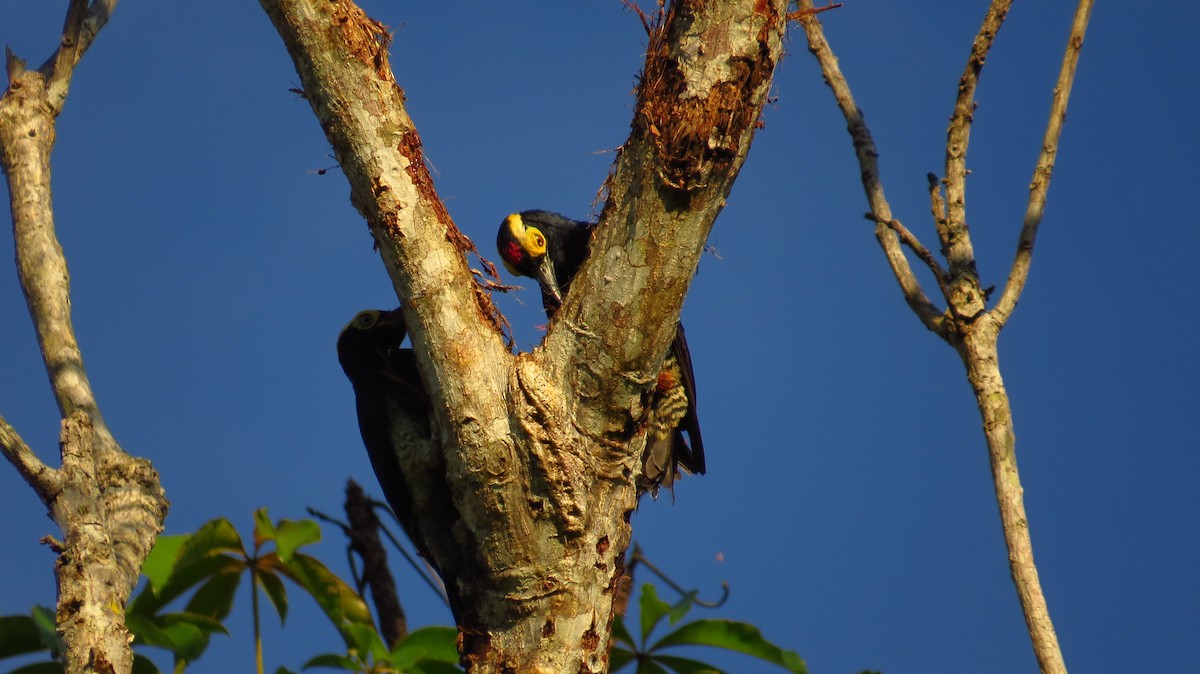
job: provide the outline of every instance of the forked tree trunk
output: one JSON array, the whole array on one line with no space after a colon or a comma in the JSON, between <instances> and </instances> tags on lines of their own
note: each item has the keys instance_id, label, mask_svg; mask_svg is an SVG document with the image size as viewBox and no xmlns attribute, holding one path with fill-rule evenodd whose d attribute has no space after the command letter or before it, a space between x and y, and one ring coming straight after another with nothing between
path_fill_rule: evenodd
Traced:
<instances>
[{"instance_id":1,"label":"forked tree trunk","mask_svg":"<svg viewBox=\"0 0 1200 674\"><path fill-rule=\"evenodd\" d=\"M623 572L640 455L645 443L644 404L675 331L675 323L709 230L745 158L783 46L785 0L680 1L647 23L648 51L632 128L607 185L609 194L591 250L541 348L514 357L503 344L494 307L471 275L465 256L475 248L456 228L432 187L418 138L387 60L388 31L347 0L261 0L296 64L305 92L351 184L352 200L369 225L403 306L435 418L438 440L401 452L413 497L417 534L443 574L461 632L463 662L470 672L606 672L613 603Z\"/></svg>"}]
</instances>

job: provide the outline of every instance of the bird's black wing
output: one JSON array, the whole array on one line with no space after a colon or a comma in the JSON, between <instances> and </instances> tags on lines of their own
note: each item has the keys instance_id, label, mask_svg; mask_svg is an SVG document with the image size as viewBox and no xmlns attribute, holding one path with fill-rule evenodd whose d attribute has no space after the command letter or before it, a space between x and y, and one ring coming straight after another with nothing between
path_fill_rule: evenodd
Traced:
<instances>
[{"instance_id":1,"label":"bird's black wing","mask_svg":"<svg viewBox=\"0 0 1200 674\"><path fill-rule=\"evenodd\" d=\"M676 458L683 467L694 474L705 474L706 468L704 449L698 418L695 378L689 350L682 324L679 324L670 349L678 364L681 374L681 384L684 388L688 401L687 411L680 423L679 430L687 433L690 445L680 442L676 443Z\"/></svg>"}]
</instances>

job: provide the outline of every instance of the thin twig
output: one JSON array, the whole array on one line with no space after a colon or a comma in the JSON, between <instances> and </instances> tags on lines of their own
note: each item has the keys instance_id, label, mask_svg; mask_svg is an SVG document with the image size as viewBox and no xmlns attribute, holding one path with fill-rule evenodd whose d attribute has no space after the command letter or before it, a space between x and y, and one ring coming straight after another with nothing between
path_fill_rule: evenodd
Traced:
<instances>
[{"instance_id":1,"label":"thin twig","mask_svg":"<svg viewBox=\"0 0 1200 674\"><path fill-rule=\"evenodd\" d=\"M965 204L966 158L975 107L975 95L980 73L997 34L1012 4L1012 0L993 0L973 44L964 72L959 81L958 93L947 134L945 175L947 212L946 218L939 221L938 232L948 259L950 275L955 278L968 274L977 282L974 255L965 216Z\"/></svg>"},{"instance_id":2,"label":"thin twig","mask_svg":"<svg viewBox=\"0 0 1200 674\"><path fill-rule=\"evenodd\" d=\"M727 581L721 581L722 591L722 597L715 601L704 601L697 598L698 590L686 590L648 559L636 543L631 554L630 574L636 565L643 564L661 580L682 597L687 598L692 604L706 608L718 608L726 603L730 595L730 588Z\"/></svg>"},{"instance_id":3,"label":"thin twig","mask_svg":"<svg viewBox=\"0 0 1200 674\"><path fill-rule=\"evenodd\" d=\"M931 302L913 273L895 232L883 224L893 219L879 176L878 155L874 142L861 111L856 104L846 79L840 70L837 59L824 36L820 21L815 14L811 0L798 0L798 22L803 26L808 40L809 50L817 58L826 81L846 119L861 170L861 178L871 211L880 219L876 226L876 236L884 250L886 257L910 307L930 331L944 336L943 312Z\"/></svg>"},{"instance_id":4,"label":"thin twig","mask_svg":"<svg viewBox=\"0 0 1200 674\"><path fill-rule=\"evenodd\" d=\"M1004 290L993 312L1002 327L1015 308L1028 277L1035 240L1044 211L1046 196L1056 157L1057 150L1066 114L1068 101L1094 0L1081 0L1077 8L1052 100L1050 115L1042 145L1042 150L1034 171L1030 187L1030 195L1015 258Z\"/></svg>"},{"instance_id":5,"label":"thin twig","mask_svg":"<svg viewBox=\"0 0 1200 674\"><path fill-rule=\"evenodd\" d=\"M43 503L49 506L61 490L62 477L58 471L44 464L24 441L17 432L4 418L0 415L0 450L26 481L37 493Z\"/></svg>"},{"instance_id":6,"label":"thin twig","mask_svg":"<svg viewBox=\"0 0 1200 674\"><path fill-rule=\"evenodd\" d=\"M930 250L921 243L919 239L898 220L894 219L884 221L872 213L865 213L864 217L869 220L886 225L890 229L897 234L902 244L908 247L921 260L926 264L933 274L943 295L948 297L948 290L946 286L947 276L945 271Z\"/></svg>"}]
</instances>

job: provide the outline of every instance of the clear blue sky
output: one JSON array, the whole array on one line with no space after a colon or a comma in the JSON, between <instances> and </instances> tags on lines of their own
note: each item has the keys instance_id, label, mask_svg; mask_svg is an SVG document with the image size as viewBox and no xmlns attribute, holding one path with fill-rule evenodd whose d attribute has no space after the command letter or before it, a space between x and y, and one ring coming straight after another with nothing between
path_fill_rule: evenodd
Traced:
<instances>
[{"instance_id":1,"label":"clear blue sky","mask_svg":"<svg viewBox=\"0 0 1200 674\"><path fill-rule=\"evenodd\" d=\"M721 256L704 258L683 312L697 374L710 475L680 483L676 501L645 502L634 520L635 537L654 560L709 597L727 580L733 595L720 616L752 621L823 674L879 669L889 674L1031 672L1036 668L1008 571L977 410L955 353L923 328L905 305L872 234L847 134L799 31L793 31L761 133L710 240ZM347 476L379 493L357 436L351 391L336 364L333 339L355 310L397 303L340 172L314 173L335 163L308 105L287 89L299 83L281 42L256 3L124 1L80 66L60 125L54 160L55 216L72 273L75 324L109 426L128 450L155 462L173 504L167 531L184 533L217 516L230 517L248 534L253 509L268 505L275 517L303 518L306 505L336 514ZM1194 258L1200 239L1190 201L1198 177L1194 34L1200 11L1184 3L1100 4L1088 34L1029 286L1001 342L1001 364L1013 401L1020 463L1038 566L1069 668L1075 672L1190 671L1200 622L1200 447L1195 434L1198 364ZM368 3L367 11L394 29L393 62L451 215L487 256L504 214L537 207L586 218L617 147L625 140L645 35L618 0L583 3ZM825 17L827 31L876 136L893 211L933 249L924 175L941 171L945 130L959 74L986 2L853 0ZM1002 285L1011 258L1072 7L1059 3L1018 3L984 71L969 162L968 213L984 283ZM0 287L0 411L45 459L56 462L57 418L15 273L6 262ZM1 613L53 602L52 554L36 541L57 530L14 470L0 465ZM32 63L42 63L55 43L65 2L0 3L0 39ZM287 630L266 635L267 666L298 667L309 655L338 646L334 632L299 597ZM195 672L250 671L253 654L243 602L232 639L218 638ZM540 298L531 290L498 299L525 350L540 340ZM448 623L449 613L406 574L400 590L413 623ZM319 554L344 571L338 534L329 530ZM731 672L766 671L745 659L722 659ZM11 238L3 236L0 259L12 260Z\"/></svg>"}]
</instances>

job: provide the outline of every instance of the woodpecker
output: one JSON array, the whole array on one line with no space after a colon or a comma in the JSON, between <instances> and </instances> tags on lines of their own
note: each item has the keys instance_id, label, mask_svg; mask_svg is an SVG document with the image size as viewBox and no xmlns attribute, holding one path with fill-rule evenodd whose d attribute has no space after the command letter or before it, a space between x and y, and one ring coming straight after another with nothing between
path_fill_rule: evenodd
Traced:
<instances>
[{"instance_id":1,"label":"woodpecker","mask_svg":"<svg viewBox=\"0 0 1200 674\"><path fill-rule=\"evenodd\" d=\"M702 439L696 409L695 378L683 328L680 323L653 390L647 421L648 436L640 485L655 495L659 487L671 487L681 468L687 473L704 474L706 469ZM595 224L571 219L558 214L540 210L529 210L508 215L501 224L497 237L497 247L504 265L514 275L534 278L540 286L544 308L549 318L560 306L574 276L587 257Z\"/></svg>"},{"instance_id":2,"label":"woodpecker","mask_svg":"<svg viewBox=\"0 0 1200 674\"><path fill-rule=\"evenodd\" d=\"M435 561L423 548L413 515L412 493L401 466L400 453L420 451L432 442L428 400L417 367L415 355L411 349L399 348L406 335L406 324L400 309L389 311L365 310L358 313L342 330L337 341L338 359L354 390L360 433L384 495L409 537L431 564ZM405 417L397 424L395 418L401 415Z\"/></svg>"}]
</instances>

